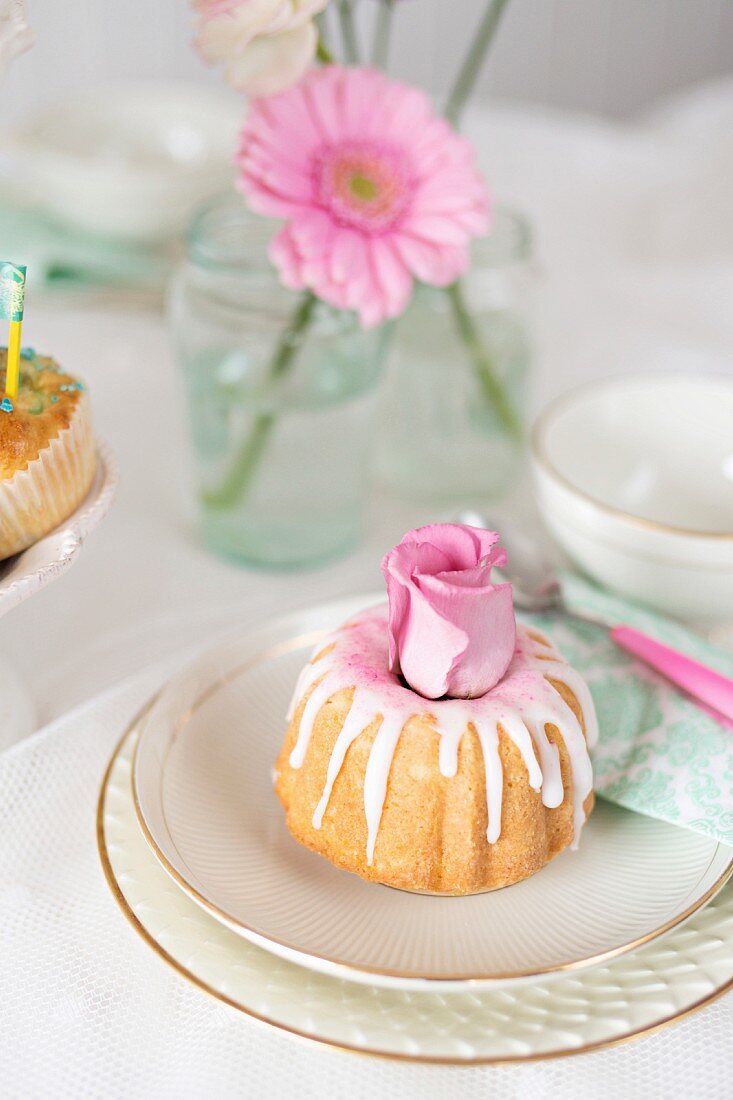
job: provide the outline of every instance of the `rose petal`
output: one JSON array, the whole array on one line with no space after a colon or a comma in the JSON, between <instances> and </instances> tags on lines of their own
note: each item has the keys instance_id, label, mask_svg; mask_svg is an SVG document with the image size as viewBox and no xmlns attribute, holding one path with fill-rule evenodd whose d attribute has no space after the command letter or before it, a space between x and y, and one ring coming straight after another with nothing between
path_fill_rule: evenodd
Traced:
<instances>
[{"instance_id":1,"label":"rose petal","mask_svg":"<svg viewBox=\"0 0 733 1100\"><path fill-rule=\"evenodd\" d=\"M437 612L427 597L413 583L410 587L407 612L403 619L399 637L399 667L404 677L413 689L426 698L433 699L440 698L448 693L451 675L463 656L468 644L468 638L465 632Z\"/></svg>"},{"instance_id":2,"label":"rose petal","mask_svg":"<svg viewBox=\"0 0 733 1100\"><path fill-rule=\"evenodd\" d=\"M455 662L447 672L445 692L453 697L475 697L483 695L499 682L509 666L516 643L516 628L511 585L486 586L480 589L463 587L447 582L439 576L421 576L420 589L429 605L444 619L464 634L466 641L460 662Z\"/></svg>"}]
</instances>

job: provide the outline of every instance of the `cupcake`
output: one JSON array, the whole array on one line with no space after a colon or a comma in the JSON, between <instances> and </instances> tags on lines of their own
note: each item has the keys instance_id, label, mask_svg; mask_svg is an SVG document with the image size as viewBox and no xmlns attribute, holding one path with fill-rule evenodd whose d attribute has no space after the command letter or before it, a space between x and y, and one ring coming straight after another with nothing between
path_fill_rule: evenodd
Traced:
<instances>
[{"instance_id":1,"label":"cupcake","mask_svg":"<svg viewBox=\"0 0 733 1100\"><path fill-rule=\"evenodd\" d=\"M88 399L83 384L70 376L50 357L38 356L29 348L22 351L19 393L14 400L6 396L0 401L0 559L4 559L25 549L65 520L78 506L89 490L95 471L95 452ZM7 350L0 350L0 381L4 392L7 364Z\"/></svg>"}]
</instances>

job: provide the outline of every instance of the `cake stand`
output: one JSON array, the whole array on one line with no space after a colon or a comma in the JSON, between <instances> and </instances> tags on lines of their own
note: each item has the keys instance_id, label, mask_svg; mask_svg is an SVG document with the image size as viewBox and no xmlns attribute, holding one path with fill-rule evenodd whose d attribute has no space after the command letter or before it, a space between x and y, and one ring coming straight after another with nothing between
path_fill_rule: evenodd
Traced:
<instances>
[{"instance_id":1,"label":"cake stand","mask_svg":"<svg viewBox=\"0 0 733 1100\"><path fill-rule=\"evenodd\" d=\"M26 550L0 563L0 617L4 615L66 572L75 561L87 536L107 514L115 494L118 479L116 463L111 451L98 441L96 473L90 490L78 508L60 525ZM34 727L34 707L30 696L11 667L0 661L0 751L29 734Z\"/></svg>"}]
</instances>

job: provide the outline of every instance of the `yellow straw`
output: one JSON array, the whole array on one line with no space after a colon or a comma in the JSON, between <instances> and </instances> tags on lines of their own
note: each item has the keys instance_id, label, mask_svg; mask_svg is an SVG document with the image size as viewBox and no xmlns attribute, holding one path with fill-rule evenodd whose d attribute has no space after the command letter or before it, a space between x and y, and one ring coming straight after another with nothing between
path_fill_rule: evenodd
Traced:
<instances>
[{"instance_id":1,"label":"yellow straw","mask_svg":"<svg viewBox=\"0 0 733 1100\"><path fill-rule=\"evenodd\" d=\"M12 399L16 399L18 394L22 321L11 321L9 325L9 339L7 357L6 384L6 394Z\"/></svg>"}]
</instances>

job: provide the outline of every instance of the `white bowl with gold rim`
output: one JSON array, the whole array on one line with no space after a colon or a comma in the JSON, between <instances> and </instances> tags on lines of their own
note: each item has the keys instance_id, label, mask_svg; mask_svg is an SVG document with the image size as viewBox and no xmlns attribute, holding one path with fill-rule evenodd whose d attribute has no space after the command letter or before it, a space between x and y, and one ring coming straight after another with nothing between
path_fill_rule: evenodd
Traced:
<instances>
[{"instance_id":1,"label":"white bowl with gold rim","mask_svg":"<svg viewBox=\"0 0 733 1100\"><path fill-rule=\"evenodd\" d=\"M539 417L532 434L532 462L539 507L545 523L560 546L583 571L611 589L670 614L690 619L733 620L733 375L657 371L590 383L554 400Z\"/></svg>"}]
</instances>

